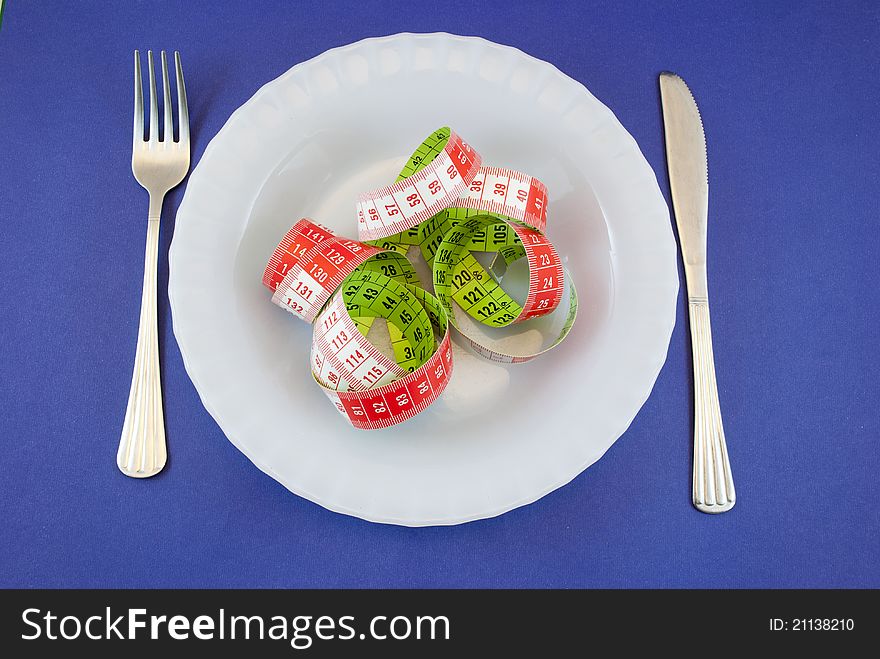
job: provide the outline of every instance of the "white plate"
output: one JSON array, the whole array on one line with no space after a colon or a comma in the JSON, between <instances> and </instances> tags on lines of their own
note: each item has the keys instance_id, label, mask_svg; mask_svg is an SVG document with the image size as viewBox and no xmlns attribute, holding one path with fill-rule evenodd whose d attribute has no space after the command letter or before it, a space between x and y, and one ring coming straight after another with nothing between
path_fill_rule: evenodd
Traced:
<instances>
[{"instance_id":1,"label":"white plate","mask_svg":"<svg viewBox=\"0 0 880 659\"><path fill-rule=\"evenodd\" d=\"M206 407L229 438L258 467L296 493L330 509L374 521L410 525L452 524L493 516L531 502L566 483L599 458L626 429L649 394L665 358L674 320L678 284L675 247L667 209L653 173L634 141L609 110L578 83L551 66L517 50L480 39L440 34L402 34L339 47L294 68L264 87L230 117L193 171L179 212L171 250L170 293L175 332L187 370ZM549 189L548 233L574 276L581 303L577 324L564 344L531 363L505 368L457 350L454 376L444 397L421 415L389 430L354 431L329 403L309 375L310 327L273 305L261 282L262 269L277 241L297 219L307 215L341 233L356 237L355 194L393 181L404 160L425 136L441 125L450 125L481 152L485 163L521 169L543 180Z\"/></svg>"}]
</instances>

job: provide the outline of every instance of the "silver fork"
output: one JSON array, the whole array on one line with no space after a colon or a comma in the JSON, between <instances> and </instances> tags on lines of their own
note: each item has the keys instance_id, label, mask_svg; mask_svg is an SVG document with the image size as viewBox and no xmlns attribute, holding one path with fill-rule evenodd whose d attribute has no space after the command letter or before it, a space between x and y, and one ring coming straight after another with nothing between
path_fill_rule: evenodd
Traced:
<instances>
[{"instance_id":1,"label":"silver fork","mask_svg":"<svg viewBox=\"0 0 880 659\"><path fill-rule=\"evenodd\" d=\"M158 352L156 288L160 216L165 194L181 182L190 167L190 144L187 101L179 52L174 52L177 83L179 138L174 142L170 85L165 51L161 52L164 98L164 135L159 139L158 104L152 51L147 51L150 86L149 133L145 140L144 127L144 108L139 51L134 52L135 71L132 170L136 180L150 193L142 295L137 345L130 392L117 457L117 466L127 476L141 478L153 476L163 469L167 459Z\"/></svg>"}]
</instances>

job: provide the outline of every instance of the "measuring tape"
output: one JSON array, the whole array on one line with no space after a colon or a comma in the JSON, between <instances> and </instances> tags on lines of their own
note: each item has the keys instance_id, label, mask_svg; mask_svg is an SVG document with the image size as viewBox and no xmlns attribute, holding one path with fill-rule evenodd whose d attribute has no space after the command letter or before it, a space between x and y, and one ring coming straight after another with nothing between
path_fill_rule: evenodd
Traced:
<instances>
[{"instance_id":1,"label":"measuring tape","mask_svg":"<svg viewBox=\"0 0 880 659\"><path fill-rule=\"evenodd\" d=\"M481 160L480 156L454 132L444 127L424 141L409 160L411 173L405 169L394 184L360 195L357 204L358 229L361 240L374 240L400 233L422 223L453 204L465 191L479 171Z\"/></svg>"},{"instance_id":2,"label":"measuring tape","mask_svg":"<svg viewBox=\"0 0 880 659\"><path fill-rule=\"evenodd\" d=\"M504 168L482 166L481 156L455 132L443 127L429 136L409 159L394 184L359 195L356 208L360 241L343 238L305 217L285 234L266 266L262 281L273 293L272 301L314 325L311 360L312 375L339 412L357 428L373 429L391 426L425 410L444 391L453 370L450 324L477 353L496 362L514 363L527 361L559 344L571 330L577 311L577 292L554 247L543 234L547 217L547 190L542 182L532 176ZM514 351L496 347L485 335L472 330L475 322L499 329L556 311L568 291L568 310L553 342L539 350ZM524 258L529 268L529 289L523 300L516 300L500 285L508 266ZM431 270L434 295L424 289L408 256L415 246ZM391 349L382 350L368 337L376 319L386 320ZM495 254L488 271L477 258L478 253Z\"/></svg>"},{"instance_id":3,"label":"measuring tape","mask_svg":"<svg viewBox=\"0 0 880 659\"><path fill-rule=\"evenodd\" d=\"M370 429L388 427L418 414L435 401L447 386L453 367L450 334L445 314L438 300L422 289L409 287L379 273L367 269L352 276L319 317L314 328L312 373L339 411L357 428ZM358 326L351 314L371 311L388 320L396 357L400 347L410 363L408 367L385 356L367 338L363 327ZM442 337L436 344L434 330ZM391 327L397 328L397 341Z\"/></svg>"},{"instance_id":4,"label":"measuring tape","mask_svg":"<svg viewBox=\"0 0 880 659\"><path fill-rule=\"evenodd\" d=\"M336 237L330 230L304 218L290 229L274 252L264 272L263 281L273 292L272 301L305 320L311 323L332 294L357 267L381 251L376 247L348 239Z\"/></svg>"}]
</instances>

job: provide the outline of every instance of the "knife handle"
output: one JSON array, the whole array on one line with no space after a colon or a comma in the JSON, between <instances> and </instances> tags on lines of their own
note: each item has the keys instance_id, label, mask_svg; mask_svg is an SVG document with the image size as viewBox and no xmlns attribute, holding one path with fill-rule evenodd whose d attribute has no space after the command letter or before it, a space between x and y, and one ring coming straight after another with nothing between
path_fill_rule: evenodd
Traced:
<instances>
[{"instance_id":1,"label":"knife handle","mask_svg":"<svg viewBox=\"0 0 880 659\"><path fill-rule=\"evenodd\" d=\"M735 505L735 492L725 439L716 382L708 301L706 297L689 297L689 314L692 343L695 392L693 487L693 504L699 510L706 513L721 513L730 510Z\"/></svg>"}]
</instances>

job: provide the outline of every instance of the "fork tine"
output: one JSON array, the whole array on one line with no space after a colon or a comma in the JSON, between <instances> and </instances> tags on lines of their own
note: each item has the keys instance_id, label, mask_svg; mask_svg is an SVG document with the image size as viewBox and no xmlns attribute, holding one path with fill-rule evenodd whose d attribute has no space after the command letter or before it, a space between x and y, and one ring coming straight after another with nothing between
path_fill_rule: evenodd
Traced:
<instances>
[{"instance_id":1,"label":"fork tine","mask_svg":"<svg viewBox=\"0 0 880 659\"><path fill-rule=\"evenodd\" d=\"M151 49L148 53L148 64L150 83L150 117L149 140L152 142L157 142L159 137L158 132L158 119L157 96L153 56Z\"/></svg>"},{"instance_id":2,"label":"fork tine","mask_svg":"<svg viewBox=\"0 0 880 659\"><path fill-rule=\"evenodd\" d=\"M141 68L139 54L139 50L134 50L134 112L133 135L133 141L135 145L139 142L143 142L144 138L144 112Z\"/></svg>"},{"instance_id":3,"label":"fork tine","mask_svg":"<svg viewBox=\"0 0 880 659\"><path fill-rule=\"evenodd\" d=\"M167 66L166 52L162 49L161 54L163 85L164 95L163 108L164 122L163 141L170 143L174 141L173 134L173 111L171 103L171 98L169 78Z\"/></svg>"},{"instance_id":4,"label":"fork tine","mask_svg":"<svg viewBox=\"0 0 880 659\"><path fill-rule=\"evenodd\" d=\"M188 148L190 136L189 131L188 109L184 79L179 51L175 51L175 58L177 85L178 107L179 133L179 142Z\"/></svg>"}]
</instances>

